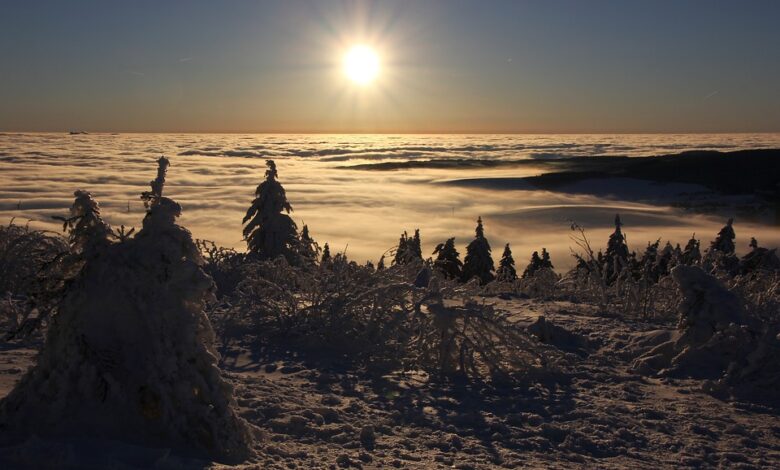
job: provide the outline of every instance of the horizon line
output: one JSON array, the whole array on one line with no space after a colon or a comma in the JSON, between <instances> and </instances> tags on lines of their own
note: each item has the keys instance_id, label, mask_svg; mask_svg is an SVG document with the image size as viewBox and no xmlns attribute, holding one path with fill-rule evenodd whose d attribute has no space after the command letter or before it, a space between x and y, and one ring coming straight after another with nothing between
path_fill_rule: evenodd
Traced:
<instances>
[{"instance_id":1,"label":"horizon line","mask_svg":"<svg viewBox=\"0 0 780 470\"><path fill-rule=\"evenodd\" d=\"M480 131L404 131L400 132L384 131L379 132L357 131L352 132L342 131L135 131L122 131L118 130L108 131L85 131L80 129L58 130L0 130L0 134L68 134L73 132L77 135L118 134L211 134L234 135L691 135L714 134L780 134L780 129L769 131L611 131L599 131L595 132L579 131L572 131L554 132L550 131L528 132L514 132L500 131L496 132Z\"/></svg>"}]
</instances>

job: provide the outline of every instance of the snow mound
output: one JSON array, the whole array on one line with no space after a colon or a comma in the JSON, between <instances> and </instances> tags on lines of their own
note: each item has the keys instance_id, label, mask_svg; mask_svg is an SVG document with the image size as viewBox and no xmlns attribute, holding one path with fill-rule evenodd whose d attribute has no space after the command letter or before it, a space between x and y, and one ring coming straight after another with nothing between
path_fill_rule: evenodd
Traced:
<instances>
[{"instance_id":1,"label":"snow mound","mask_svg":"<svg viewBox=\"0 0 780 470\"><path fill-rule=\"evenodd\" d=\"M635 371L646 375L655 374L669 376L707 379L703 388L712 393L729 394L750 389L764 395L777 396L776 388L780 383L780 340L777 326L757 324L746 316L743 305L737 296L728 290L716 279L697 267L679 266L672 270L672 276L680 288L683 298L680 306L679 337L659 344L638 358L632 366Z\"/></svg>"},{"instance_id":2,"label":"snow mound","mask_svg":"<svg viewBox=\"0 0 780 470\"><path fill-rule=\"evenodd\" d=\"M548 320L543 316L539 316L536 321L525 329L542 343L552 345L563 351L568 351L572 352L577 351L582 352L588 345L587 339L564 328Z\"/></svg>"}]
</instances>

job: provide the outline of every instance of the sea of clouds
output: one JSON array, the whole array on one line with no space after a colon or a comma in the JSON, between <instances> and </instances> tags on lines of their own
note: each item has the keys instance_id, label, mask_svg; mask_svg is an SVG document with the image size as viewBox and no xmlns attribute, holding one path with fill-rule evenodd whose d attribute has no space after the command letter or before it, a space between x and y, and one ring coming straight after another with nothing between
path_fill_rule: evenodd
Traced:
<instances>
[{"instance_id":1,"label":"sea of clouds","mask_svg":"<svg viewBox=\"0 0 780 470\"><path fill-rule=\"evenodd\" d=\"M50 216L67 214L75 189L90 190L100 202L105 218L113 225L139 226L145 210L139 197L155 174L155 159L164 154L172 160L165 193L183 205L182 223L198 237L243 250L241 219L265 173L265 158L275 159L298 224L307 223L318 242L329 241L333 251L344 251L355 260L375 260L396 243L401 231L421 228L425 253L448 237L455 236L461 253L473 234L475 219L482 216L497 259L504 243L511 242L519 265L535 250L548 247L558 268L571 265L569 227L571 219L585 225L598 245L607 238L615 211L622 213L632 248L639 249L659 237L682 243L694 232L709 241L723 223L722 216L691 215L661 204L650 204L613 197L531 190L504 190L487 186L439 184L464 179L530 176L541 171L533 166L521 167L422 169L377 172L343 168L358 163L420 159L546 159L573 156L613 155L640 156L676 153L687 150L729 150L780 147L780 134L648 135L348 135L103 134L73 135L48 133L0 134L0 223L12 220L51 230L62 229ZM763 245L779 246L780 235L774 226L737 219L738 245L745 251L750 236L757 236Z\"/></svg>"}]
</instances>

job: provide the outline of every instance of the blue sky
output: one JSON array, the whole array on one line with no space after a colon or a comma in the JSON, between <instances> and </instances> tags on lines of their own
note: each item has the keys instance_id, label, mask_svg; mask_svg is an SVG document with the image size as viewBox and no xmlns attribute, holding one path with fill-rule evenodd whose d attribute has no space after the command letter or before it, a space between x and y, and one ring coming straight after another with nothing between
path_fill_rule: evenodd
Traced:
<instances>
[{"instance_id":1,"label":"blue sky","mask_svg":"<svg viewBox=\"0 0 780 470\"><path fill-rule=\"evenodd\" d=\"M92 131L223 132L780 132L780 2L774 1L392 1L57 1L4 1L0 23L0 131L59 131L79 128ZM345 79L341 66L342 55L353 44L368 44L381 56L380 76L371 86L359 87Z\"/></svg>"}]
</instances>

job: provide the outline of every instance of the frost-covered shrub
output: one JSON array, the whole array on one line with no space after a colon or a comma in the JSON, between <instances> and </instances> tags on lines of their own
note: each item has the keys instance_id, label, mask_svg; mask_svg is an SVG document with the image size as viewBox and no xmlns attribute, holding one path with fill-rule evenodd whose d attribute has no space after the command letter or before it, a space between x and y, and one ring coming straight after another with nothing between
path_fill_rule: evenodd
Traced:
<instances>
[{"instance_id":1,"label":"frost-covered shrub","mask_svg":"<svg viewBox=\"0 0 780 470\"><path fill-rule=\"evenodd\" d=\"M758 270L725 280L726 286L733 292L740 296L744 303L746 312L749 316L768 324L775 324L780 325L780 271Z\"/></svg>"},{"instance_id":2,"label":"frost-covered shrub","mask_svg":"<svg viewBox=\"0 0 780 470\"><path fill-rule=\"evenodd\" d=\"M201 240L197 239L195 242L200 254L204 261L203 269L215 282L217 289L216 293L218 298L228 295L234 291L236 287L243 278L243 268L246 256L245 254L239 253L234 249L217 246L214 242L207 240Z\"/></svg>"},{"instance_id":3,"label":"frost-covered shrub","mask_svg":"<svg viewBox=\"0 0 780 470\"><path fill-rule=\"evenodd\" d=\"M70 251L67 243L59 236L17 225L12 223L0 227L0 330L7 336L22 336L35 331L42 321L50 316L60 295L64 277L60 260Z\"/></svg>"},{"instance_id":4,"label":"frost-covered shrub","mask_svg":"<svg viewBox=\"0 0 780 470\"><path fill-rule=\"evenodd\" d=\"M556 290L561 277L552 268L546 267L541 267L526 275L519 279L515 282L516 290L523 294L533 298L551 299L557 296Z\"/></svg>"},{"instance_id":5,"label":"frost-covered shrub","mask_svg":"<svg viewBox=\"0 0 780 470\"><path fill-rule=\"evenodd\" d=\"M435 376L499 381L522 380L528 374L538 370L546 370L554 366L554 356L528 334L508 322L503 314L486 305L480 305L473 301L468 301L462 306L446 306L442 301L432 301L427 304L416 317L418 333L412 336L406 352L411 355L407 366L420 368Z\"/></svg>"},{"instance_id":6,"label":"frost-covered shrub","mask_svg":"<svg viewBox=\"0 0 780 470\"><path fill-rule=\"evenodd\" d=\"M312 350L325 349L337 354L349 354L357 361L372 361L378 348L387 349L393 347L387 341L394 335L382 332L385 327L392 324L392 317L410 309L411 302L407 295L411 287L403 274L414 268L395 266L375 273L373 269L350 262L342 255L338 255L314 270L292 266L280 259L247 263L244 268L244 277L230 300L234 308L228 313L236 322L243 322L259 334L269 339L296 343L299 347Z\"/></svg>"},{"instance_id":7,"label":"frost-covered shrub","mask_svg":"<svg viewBox=\"0 0 780 470\"><path fill-rule=\"evenodd\" d=\"M312 353L317 357L332 357L350 361L377 373L402 368L423 370L437 377L465 376L471 378L520 377L532 367L542 367L538 352L534 352L526 334L515 329L502 314L471 300L483 291L476 281L463 284L457 279L448 279L420 262L399 264L377 271L350 261L342 254L337 254L327 263L314 270L291 266L282 259L263 261L248 260L244 268L245 277L227 302L231 307L213 314L228 320L219 323L241 334L253 333L265 344L277 343L285 348ZM442 299L458 300L466 307L445 307Z\"/></svg>"}]
</instances>

